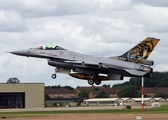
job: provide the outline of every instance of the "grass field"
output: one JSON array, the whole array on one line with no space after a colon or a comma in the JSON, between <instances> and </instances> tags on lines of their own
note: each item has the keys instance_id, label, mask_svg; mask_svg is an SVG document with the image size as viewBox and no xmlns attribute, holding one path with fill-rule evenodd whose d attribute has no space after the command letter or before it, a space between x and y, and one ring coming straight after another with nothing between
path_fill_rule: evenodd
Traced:
<instances>
[{"instance_id":1,"label":"grass field","mask_svg":"<svg viewBox=\"0 0 168 120\"><path fill-rule=\"evenodd\" d=\"M34 111L30 112L32 111L24 112L0 112L0 118L4 118L3 117L7 118L11 118L26 117L38 117L47 116L49 114L80 114L78 113L87 114L94 114L92 113L96 114L168 114L168 105L164 106L159 107L161 108L144 109L146 110L142 113L141 110L142 109L120 109L104 110L70 110L54 111Z\"/></svg>"}]
</instances>

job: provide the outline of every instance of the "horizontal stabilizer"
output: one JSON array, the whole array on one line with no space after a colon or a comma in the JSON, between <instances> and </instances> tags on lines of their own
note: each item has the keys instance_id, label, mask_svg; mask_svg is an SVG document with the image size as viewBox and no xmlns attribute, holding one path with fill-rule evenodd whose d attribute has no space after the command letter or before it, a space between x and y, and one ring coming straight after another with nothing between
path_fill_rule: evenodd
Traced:
<instances>
[{"instance_id":1,"label":"horizontal stabilizer","mask_svg":"<svg viewBox=\"0 0 168 120\"><path fill-rule=\"evenodd\" d=\"M140 76L144 76L146 73L146 72L134 70L128 69L124 69L125 71L132 75Z\"/></svg>"}]
</instances>

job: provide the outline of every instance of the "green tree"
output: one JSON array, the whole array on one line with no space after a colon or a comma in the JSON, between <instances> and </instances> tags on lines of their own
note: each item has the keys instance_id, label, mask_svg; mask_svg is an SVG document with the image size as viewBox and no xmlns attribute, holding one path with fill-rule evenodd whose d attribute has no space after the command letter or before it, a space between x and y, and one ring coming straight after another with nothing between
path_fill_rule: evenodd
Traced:
<instances>
[{"instance_id":1,"label":"green tree","mask_svg":"<svg viewBox=\"0 0 168 120\"><path fill-rule=\"evenodd\" d=\"M103 86L103 87L108 88L112 87L111 86L110 84L106 85L105 83Z\"/></svg>"},{"instance_id":2,"label":"green tree","mask_svg":"<svg viewBox=\"0 0 168 120\"><path fill-rule=\"evenodd\" d=\"M67 88L69 90L74 90L74 88L70 86L66 86L63 88Z\"/></svg>"},{"instance_id":3,"label":"green tree","mask_svg":"<svg viewBox=\"0 0 168 120\"><path fill-rule=\"evenodd\" d=\"M150 78L144 78L144 86L147 87L168 87L168 72L154 72L152 77ZM141 80L143 80L139 77L133 77L127 82L123 82L125 83L113 85L113 88L117 88L119 89L127 85L132 85L136 86L140 91L141 87Z\"/></svg>"},{"instance_id":4,"label":"green tree","mask_svg":"<svg viewBox=\"0 0 168 120\"><path fill-rule=\"evenodd\" d=\"M47 100L51 99L49 95L50 94L45 94L45 100Z\"/></svg>"},{"instance_id":5,"label":"green tree","mask_svg":"<svg viewBox=\"0 0 168 120\"><path fill-rule=\"evenodd\" d=\"M155 94L154 98L155 97L167 98L167 95L162 93L157 93L159 94Z\"/></svg>"},{"instance_id":6,"label":"green tree","mask_svg":"<svg viewBox=\"0 0 168 120\"><path fill-rule=\"evenodd\" d=\"M168 87L168 81L163 80L159 80L161 81L157 84L157 87Z\"/></svg>"},{"instance_id":7,"label":"green tree","mask_svg":"<svg viewBox=\"0 0 168 120\"><path fill-rule=\"evenodd\" d=\"M109 96L105 91L101 91L96 97L97 98L109 98Z\"/></svg>"},{"instance_id":8,"label":"green tree","mask_svg":"<svg viewBox=\"0 0 168 120\"><path fill-rule=\"evenodd\" d=\"M99 91L99 88L94 87L96 88L92 89L94 91Z\"/></svg>"},{"instance_id":9,"label":"green tree","mask_svg":"<svg viewBox=\"0 0 168 120\"><path fill-rule=\"evenodd\" d=\"M88 99L89 98L89 94L90 92L86 90L82 91L78 94L79 100L80 98L80 102L81 102L85 99Z\"/></svg>"},{"instance_id":10,"label":"green tree","mask_svg":"<svg viewBox=\"0 0 168 120\"><path fill-rule=\"evenodd\" d=\"M127 97L132 98L140 97L140 93L137 88L138 87L136 87L132 85L128 85L126 86L125 86L118 90L120 91L117 92L117 96L121 98Z\"/></svg>"},{"instance_id":11,"label":"green tree","mask_svg":"<svg viewBox=\"0 0 168 120\"><path fill-rule=\"evenodd\" d=\"M61 88L61 87L60 83L59 85L51 86L51 88L53 88L57 89Z\"/></svg>"},{"instance_id":12,"label":"green tree","mask_svg":"<svg viewBox=\"0 0 168 120\"><path fill-rule=\"evenodd\" d=\"M7 81L7 83L20 83L20 80L19 79L15 77L16 78L9 78Z\"/></svg>"}]
</instances>

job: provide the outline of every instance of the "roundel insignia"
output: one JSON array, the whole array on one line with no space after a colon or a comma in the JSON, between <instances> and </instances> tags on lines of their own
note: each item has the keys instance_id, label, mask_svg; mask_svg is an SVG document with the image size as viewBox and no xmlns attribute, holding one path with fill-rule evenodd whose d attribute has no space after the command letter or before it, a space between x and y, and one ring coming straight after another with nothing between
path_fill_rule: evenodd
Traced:
<instances>
[{"instance_id":1,"label":"roundel insignia","mask_svg":"<svg viewBox=\"0 0 168 120\"><path fill-rule=\"evenodd\" d=\"M60 55L64 55L62 54L65 52L61 51L59 53Z\"/></svg>"}]
</instances>

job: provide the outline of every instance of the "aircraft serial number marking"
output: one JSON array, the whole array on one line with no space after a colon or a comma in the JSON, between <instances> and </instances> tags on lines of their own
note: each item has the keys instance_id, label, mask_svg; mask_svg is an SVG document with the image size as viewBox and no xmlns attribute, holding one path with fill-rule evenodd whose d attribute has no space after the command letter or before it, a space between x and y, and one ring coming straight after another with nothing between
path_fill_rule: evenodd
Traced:
<instances>
[{"instance_id":1,"label":"aircraft serial number marking","mask_svg":"<svg viewBox=\"0 0 168 120\"><path fill-rule=\"evenodd\" d=\"M57 56L58 54L58 52L57 52L53 54L53 56Z\"/></svg>"}]
</instances>

